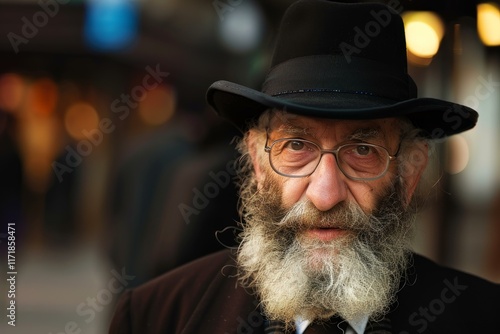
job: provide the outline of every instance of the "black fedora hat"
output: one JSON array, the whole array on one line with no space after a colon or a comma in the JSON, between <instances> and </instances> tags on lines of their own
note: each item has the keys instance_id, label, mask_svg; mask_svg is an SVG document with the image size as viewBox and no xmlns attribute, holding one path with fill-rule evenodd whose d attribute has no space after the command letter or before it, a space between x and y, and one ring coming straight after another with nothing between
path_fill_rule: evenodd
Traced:
<instances>
[{"instance_id":1,"label":"black fedora hat","mask_svg":"<svg viewBox=\"0 0 500 334\"><path fill-rule=\"evenodd\" d=\"M339 3L323 0L301 0L291 5L284 14L280 27L270 69L260 91L227 81L217 81L210 86L207 92L207 101L219 115L229 120L244 132L249 122L269 108L283 109L294 114L335 119L367 119L391 117L407 117L430 138L441 138L467 130L475 126L478 116L477 112L466 106L434 98L418 98L416 85L408 74L406 48L403 22L399 14L391 7L378 3Z\"/></svg>"}]
</instances>

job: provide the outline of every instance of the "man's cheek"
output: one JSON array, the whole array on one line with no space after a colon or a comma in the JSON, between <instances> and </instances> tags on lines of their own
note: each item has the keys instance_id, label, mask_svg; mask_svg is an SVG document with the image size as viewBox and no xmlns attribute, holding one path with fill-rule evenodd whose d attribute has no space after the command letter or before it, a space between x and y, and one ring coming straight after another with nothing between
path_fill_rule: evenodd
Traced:
<instances>
[{"instance_id":1,"label":"man's cheek","mask_svg":"<svg viewBox=\"0 0 500 334\"><path fill-rule=\"evenodd\" d=\"M379 185L373 185L373 188L379 190L373 190L372 202L368 208L362 207L363 210L370 210L365 213L371 213L377 210L380 206L389 196L394 197L395 193L399 197L401 197L404 185L401 182L401 178L391 174L391 179L381 180Z\"/></svg>"},{"instance_id":2,"label":"man's cheek","mask_svg":"<svg viewBox=\"0 0 500 334\"><path fill-rule=\"evenodd\" d=\"M298 202L305 196L305 192L307 188L307 183L305 182L306 178L286 178L280 187L281 187L282 191L281 197L284 208L289 209Z\"/></svg>"},{"instance_id":3,"label":"man's cheek","mask_svg":"<svg viewBox=\"0 0 500 334\"><path fill-rule=\"evenodd\" d=\"M387 193L386 191L380 191L378 187L372 183L377 181L369 181L358 184L358 188L354 190L349 189L349 197L348 201L352 201L360 207L365 214L370 215L375 211L379 204L381 200Z\"/></svg>"}]
</instances>

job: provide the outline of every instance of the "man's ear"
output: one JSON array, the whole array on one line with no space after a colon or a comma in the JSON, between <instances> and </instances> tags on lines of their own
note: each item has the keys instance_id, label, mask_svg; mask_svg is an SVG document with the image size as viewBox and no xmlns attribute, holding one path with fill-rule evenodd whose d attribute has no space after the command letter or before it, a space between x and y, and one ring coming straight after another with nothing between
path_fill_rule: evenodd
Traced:
<instances>
[{"instance_id":1,"label":"man's ear","mask_svg":"<svg viewBox=\"0 0 500 334\"><path fill-rule=\"evenodd\" d=\"M427 166L428 162L428 147L427 143L423 142L418 142L412 146L409 153L406 158L402 163L403 164L400 169L400 176L403 180L404 187L405 191L405 201L406 205L409 205L421 178L421 177Z\"/></svg>"},{"instance_id":2,"label":"man's ear","mask_svg":"<svg viewBox=\"0 0 500 334\"><path fill-rule=\"evenodd\" d=\"M260 189L260 187L264 178L264 174L262 168L260 154L258 154L258 148L263 149L260 138L260 133L254 130L249 130L249 132L245 139L247 142L248 152L250 156L254 170L257 183Z\"/></svg>"}]
</instances>

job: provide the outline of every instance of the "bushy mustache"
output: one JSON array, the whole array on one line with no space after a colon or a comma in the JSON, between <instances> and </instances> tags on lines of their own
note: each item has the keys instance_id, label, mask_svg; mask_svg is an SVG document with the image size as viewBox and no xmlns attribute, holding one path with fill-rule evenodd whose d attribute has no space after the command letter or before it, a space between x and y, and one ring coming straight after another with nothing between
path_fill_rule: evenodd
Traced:
<instances>
[{"instance_id":1,"label":"bushy mustache","mask_svg":"<svg viewBox=\"0 0 500 334\"><path fill-rule=\"evenodd\" d=\"M360 206L354 203L341 202L334 207L327 211L319 211L309 200L305 199L295 204L285 212L279 215L275 214L272 220L269 214L266 221L259 222L266 231L268 235L272 235L274 238L279 239L286 244L291 244L298 234L313 228L332 228L346 230L364 244L376 245L379 238L383 238L389 228L393 227L384 219L380 219L378 215L365 213Z\"/></svg>"},{"instance_id":2,"label":"bushy mustache","mask_svg":"<svg viewBox=\"0 0 500 334\"><path fill-rule=\"evenodd\" d=\"M277 224L282 228L293 228L299 230L314 228L333 228L357 231L362 231L371 230L370 220L370 216L366 214L356 205L343 202L339 204L327 211L320 211L308 200L303 200L293 205Z\"/></svg>"}]
</instances>

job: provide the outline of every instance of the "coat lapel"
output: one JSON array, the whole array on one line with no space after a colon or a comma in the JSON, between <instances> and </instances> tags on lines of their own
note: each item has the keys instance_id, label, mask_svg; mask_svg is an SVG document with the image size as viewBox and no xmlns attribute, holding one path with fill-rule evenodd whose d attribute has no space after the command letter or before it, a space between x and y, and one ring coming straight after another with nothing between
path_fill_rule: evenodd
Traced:
<instances>
[{"instance_id":1,"label":"coat lapel","mask_svg":"<svg viewBox=\"0 0 500 334\"><path fill-rule=\"evenodd\" d=\"M259 304L255 297L239 285L236 278L236 267L232 266L226 266L215 278L208 287L205 293L194 311L182 333L184 334L201 333L212 333L229 334L246 333L259 334L264 333L264 325L265 319L260 310Z\"/></svg>"}]
</instances>

